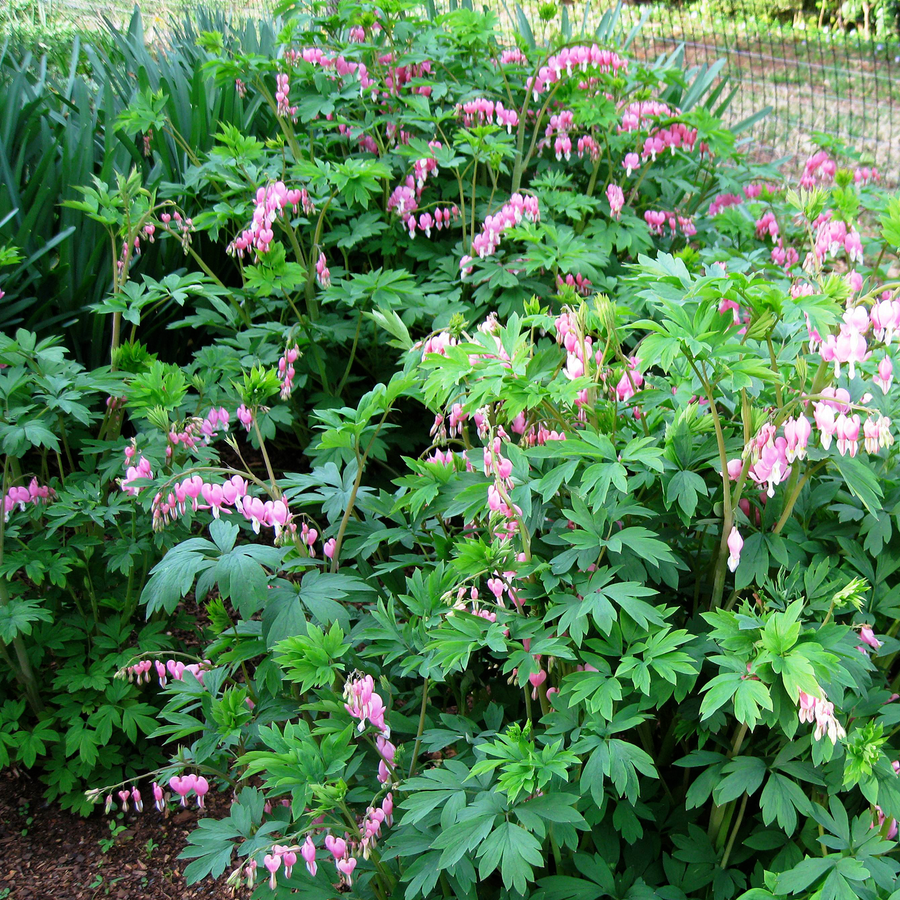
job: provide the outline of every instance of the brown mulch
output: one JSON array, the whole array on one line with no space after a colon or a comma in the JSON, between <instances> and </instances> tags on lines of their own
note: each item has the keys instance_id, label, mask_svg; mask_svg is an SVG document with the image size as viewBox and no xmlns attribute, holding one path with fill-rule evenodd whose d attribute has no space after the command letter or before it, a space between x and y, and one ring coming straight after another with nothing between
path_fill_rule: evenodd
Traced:
<instances>
[{"instance_id":1,"label":"brown mulch","mask_svg":"<svg viewBox=\"0 0 900 900\"><path fill-rule=\"evenodd\" d=\"M203 900L231 898L231 893L225 882L228 872L217 880L209 879L189 887L181 875L190 860L177 860L200 813L220 818L228 814L229 798L225 795L207 795L207 810L172 810L167 818L145 802L144 813L128 815L124 820L104 816L102 808L86 820L46 803L42 796L42 785L23 774L16 777L8 770L0 773L0 900ZM99 842L111 839L109 820L126 826L106 853Z\"/></svg>"}]
</instances>

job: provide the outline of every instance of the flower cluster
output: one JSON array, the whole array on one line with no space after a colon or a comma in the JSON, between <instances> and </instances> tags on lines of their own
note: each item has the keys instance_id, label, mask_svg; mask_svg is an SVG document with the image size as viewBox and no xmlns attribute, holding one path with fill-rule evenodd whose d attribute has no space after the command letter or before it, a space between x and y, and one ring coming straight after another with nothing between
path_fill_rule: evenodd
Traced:
<instances>
[{"instance_id":1,"label":"flower cluster","mask_svg":"<svg viewBox=\"0 0 900 900\"><path fill-rule=\"evenodd\" d=\"M187 797L192 791L195 793L198 808L204 808L204 798L209 789L207 778L190 773L183 776L173 776L169 782L169 786L181 799L181 806L185 808Z\"/></svg>"},{"instance_id":2,"label":"flower cluster","mask_svg":"<svg viewBox=\"0 0 900 900\"><path fill-rule=\"evenodd\" d=\"M272 227L279 215L283 214L290 205L296 213L301 203L301 191L297 189L288 189L283 182L279 181L257 189L256 203L250 227L228 245L228 252L242 258L249 247L253 248L258 256L267 253L274 236Z\"/></svg>"},{"instance_id":3,"label":"flower cluster","mask_svg":"<svg viewBox=\"0 0 900 900\"><path fill-rule=\"evenodd\" d=\"M728 567L731 572L735 572L740 562L740 556L744 542L736 526L733 526L727 540L727 544L729 552L727 563Z\"/></svg>"},{"instance_id":4,"label":"flower cluster","mask_svg":"<svg viewBox=\"0 0 900 900\"><path fill-rule=\"evenodd\" d=\"M275 844L272 848L272 853L264 856L263 863L270 876L269 881L270 890L275 891L277 884L277 880L276 875L283 862L286 878L291 877L293 867L297 861L296 847Z\"/></svg>"},{"instance_id":5,"label":"flower cluster","mask_svg":"<svg viewBox=\"0 0 900 900\"><path fill-rule=\"evenodd\" d=\"M779 236L779 227L774 214L771 210L768 211L755 222L756 236L763 240L767 235L776 240Z\"/></svg>"},{"instance_id":6,"label":"flower cluster","mask_svg":"<svg viewBox=\"0 0 900 900\"><path fill-rule=\"evenodd\" d=\"M282 499L263 501L248 494L246 479L236 474L222 484L207 482L199 475L194 475L174 484L168 494L157 493L152 504L154 530L158 530L185 513L189 505L193 511L210 509L214 518L219 518L222 513L230 514L233 507L238 510L251 525L255 533L259 534L262 526L273 528L277 541L283 533L296 531L290 511Z\"/></svg>"},{"instance_id":7,"label":"flower cluster","mask_svg":"<svg viewBox=\"0 0 900 900\"><path fill-rule=\"evenodd\" d=\"M375 89L378 84L369 76L367 67L364 63L348 60L341 54L332 55L317 47L299 49L285 52L285 60L295 65L301 61L321 68L330 74L332 78L340 77L345 79L349 76L354 75L358 77L360 85L360 97L366 89Z\"/></svg>"},{"instance_id":8,"label":"flower cluster","mask_svg":"<svg viewBox=\"0 0 900 900\"><path fill-rule=\"evenodd\" d=\"M4 521L8 521L13 510L18 506L19 510L24 512L29 504L38 505L47 503L56 496L55 490L51 487L39 484L36 478L32 478L28 486L14 486L7 489L3 504Z\"/></svg>"},{"instance_id":9,"label":"flower cluster","mask_svg":"<svg viewBox=\"0 0 900 900\"><path fill-rule=\"evenodd\" d=\"M457 599L448 615L452 616L456 610L463 611L482 618L492 623L496 621L497 617L496 613L482 607L479 601L479 591L475 586L471 587L467 595L465 586L460 586L457 593ZM489 578L488 582L489 588L494 580ZM472 602L471 609L468 604L467 599ZM504 591L501 587L500 594Z\"/></svg>"},{"instance_id":10,"label":"flower cluster","mask_svg":"<svg viewBox=\"0 0 900 900\"><path fill-rule=\"evenodd\" d=\"M596 163L599 159L601 155L601 150L600 145L594 137L590 135L583 135L578 138L576 148L577 155L581 160L587 155L592 163Z\"/></svg>"},{"instance_id":11,"label":"flower cluster","mask_svg":"<svg viewBox=\"0 0 900 900\"><path fill-rule=\"evenodd\" d=\"M499 61L501 65L511 65L515 64L524 66L528 66L529 62L527 56L518 48L506 49L501 53Z\"/></svg>"},{"instance_id":12,"label":"flower cluster","mask_svg":"<svg viewBox=\"0 0 900 900\"><path fill-rule=\"evenodd\" d=\"M510 109L506 109L500 101L494 101L484 98L477 98L461 104L457 104L456 111L457 116L461 118L466 127L471 127L477 125L489 125L495 122L498 126L505 127L509 133L519 125L519 117L517 111Z\"/></svg>"},{"instance_id":13,"label":"flower cluster","mask_svg":"<svg viewBox=\"0 0 900 900\"><path fill-rule=\"evenodd\" d=\"M152 479L153 475L152 466L149 460L142 455L139 460L137 465L129 465L126 470L126 474L124 478L119 480L120 487L125 492L133 496L137 496L142 488L133 485L134 481L142 479ZM129 457L129 449L134 453L133 448L125 448L126 457Z\"/></svg>"},{"instance_id":14,"label":"flower cluster","mask_svg":"<svg viewBox=\"0 0 900 900\"><path fill-rule=\"evenodd\" d=\"M388 202L388 211L396 213L409 230L410 238L414 237L417 229L424 232L427 237L431 238L431 229L435 228L439 231L448 226L459 217L459 209L455 204L447 207L437 207L433 213L423 212L417 217L416 215L426 179L438 171L437 160L433 157L426 157L416 161L414 165L414 175L408 176L404 185L397 186L393 191ZM439 146L439 142L434 142L432 146Z\"/></svg>"},{"instance_id":15,"label":"flower cluster","mask_svg":"<svg viewBox=\"0 0 900 900\"><path fill-rule=\"evenodd\" d=\"M840 725L834 714L834 706L823 697L819 698L811 696L802 691L799 695L799 722L816 723L814 737L817 742L826 734L835 745L838 739L846 737L845 729Z\"/></svg>"},{"instance_id":16,"label":"flower cluster","mask_svg":"<svg viewBox=\"0 0 900 900\"><path fill-rule=\"evenodd\" d=\"M316 263L316 282L324 289L330 287L331 283L331 275L330 270L327 265L327 261L324 253L320 253Z\"/></svg>"},{"instance_id":17,"label":"flower cluster","mask_svg":"<svg viewBox=\"0 0 900 900\"><path fill-rule=\"evenodd\" d=\"M439 175L439 167L437 159L433 155L421 158L415 161L413 174L417 189L423 188L428 177ZM428 146L432 151L442 149L443 145L440 141L429 141Z\"/></svg>"},{"instance_id":18,"label":"flower cluster","mask_svg":"<svg viewBox=\"0 0 900 900\"><path fill-rule=\"evenodd\" d=\"M355 138L359 147L363 151L378 155L379 151L378 145L374 138L358 127L354 128L344 123L338 123L338 133L342 136L351 139ZM325 119L332 119L334 115L330 114Z\"/></svg>"},{"instance_id":19,"label":"flower cluster","mask_svg":"<svg viewBox=\"0 0 900 900\"><path fill-rule=\"evenodd\" d=\"M819 185L826 185L832 183L837 170L836 164L823 149L808 158L804 166L804 170L800 179L801 187L811 189Z\"/></svg>"},{"instance_id":20,"label":"flower cluster","mask_svg":"<svg viewBox=\"0 0 900 900\"><path fill-rule=\"evenodd\" d=\"M162 213L160 216L160 221L165 230L169 233L180 237L181 242L186 252L190 242L190 235L195 230L193 222L190 217L185 218L176 210L171 213ZM148 237L151 235L144 235Z\"/></svg>"},{"instance_id":21,"label":"flower cluster","mask_svg":"<svg viewBox=\"0 0 900 900\"><path fill-rule=\"evenodd\" d=\"M554 151L556 159L560 162L564 157L567 161L571 158L572 144L570 133L574 126L574 113L570 110L563 110L551 115L545 130L544 137L538 146L542 148L550 145L551 140L554 140Z\"/></svg>"},{"instance_id":22,"label":"flower cluster","mask_svg":"<svg viewBox=\"0 0 900 900\"><path fill-rule=\"evenodd\" d=\"M292 393L295 374L294 364L299 357L299 349L296 344L287 347L284 354L278 361L278 372L281 385L280 395L281 399L288 399Z\"/></svg>"},{"instance_id":23,"label":"flower cluster","mask_svg":"<svg viewBox=\"0 0 900 900\"><path fill-rule=\"evenodd\" d=\"M540 212L537 199L532 196L515 193L510 199L497 213L486 218L480 233L474 238L472 248L475 256L482 259L496 252L504 232L520 223L523 218L534 223L540 221ZM464 275L470 274L473 257L466 255L460 260L460 268Z\"/></svg>"},{"instance_id":24,"label":"flower cluster","mask_svg":"<svg viewBox=\"0 0 900 900\"><path fill-rule=\"evenodd\" d=\"M590 68L596 69L603 73L617 74L621 71L627 71L628 62L613 51L599 48L597 44L563 48L560 52L551 56L545 65L540 68L536 77L527 79L526 86L532 93L535 101L554 84L560 80L564 71L570 77L574 71L586 72Z\"/></svg>"},{"instance_id":25,"label":"flower cluster","mask_svg":"<svg viewBox=\"0 0 900 900\"><path fill-rule=\"evenodd\" d=\"M673 238L680 231L686 237L692 237L697 233L692 217L686 217L662 211L647 210L644 215L651 234L663 236L667 223Z\"/></svg>"},{"instance_id":26,"label":"flower cluster","mask_svg":"<svg viewBox=\"0 0 900 900\"><path fill-rule=\"evenodd\" d=\"M358 865L358 857L353 854L360 853L367 859L381 834L382 826L390 826L393 821L393 796L389 792L379 806L368 806L365 817L358 821L359 833L356 837L346 834L339 838L327 832L324 839L325 850L333 857L336 870L343 884L351 885L353 873ZM269 888L274 891L277 886L277 875L283 864L285 877L290 878L299 852L310 875L314 878L319 870L316 856L317 850L312 834L308 834L302 846L273 844L271 852L264 855L263 865L269 874ZM248 887L254 886L258 863L252 859L244 866L243 871ZM233 877L240 877L240 867Z\"/></svg>"},{"instance_id":27,"label":"flower cluster","mask_svg":"<svg viewBox=\"0 0 900 900\"><path fill-rule=\"evenodd\" d=\"M289 98L290 88L290 79L288 74L284 73L280 73L276 75L277 90L276 88L275 98L277 102L277 115L285 117L291 117L295 122L298 110L298 106L290 106Z\"/></svg>"},{"instance_id":28,"label":"flower cluster","mask_svg":"<svg viewBox=\"0 0 900 900\"><path fill-rule=\"evenodd\" d=\"M512 475L512 462L502 454L502 437L508 437L504 431L501 436L497 436L484 447L483 454L484 472L486 476L493 476L494 482L487 487L487 506L491 513L497 513L507 521L496 528L494 536L500 540L509 540L518 530L522 510L518 505L511 503L510 494L514 486Z\"/></svg>"},{"instance_id":29,"label":"flower cluster","mask_svg":"<svg viewBox=\"0 0 900 900\"><path fill-rule=\"evenodd\" d=\"M617 399L621 402L626 402L630 400L643 385L644 381L643 375L639 369L639 361L637 357L633 356L628 359L628 363L619 381L616 386L616 393Z\"/></svg>"},{"instance_id":30,"label":"flower cluster","mask_svg":"<svg viewBox=\"0 0 900 900\"><path fill-rule=\"evenodd\" d=\"M832 213L828 211L819 216L814 224L816 228L816 234L814 248L815 259L821 262L829 256L833 257L843 251L851 261L859 263L863 262L863 250L860 236L856 229L848 226L843 220L832 219Z\"/></svg>"},{"instance_id":31,"label":"flower cluster","mask_svg":"<svg viewBox=\"0 0 900 900\"><path fill-rule=\"evenodd\" d=\"M200 663L185 664L179 660L170 659L166 661L145 659L123 669L117 673L117 677L127 677L129 681L135 681L138 685L150 683L151 671L155 671L160 687L165 687L170 677L174 681L183 681L185 672L190 673L203 685L204 673L212 665L208 659Z\"/></svg>"},{"instance_id":32,"label":"flower cluster","mask_svg":"<svg viewBox=\"0 0 900 900\"><path fill-rule=\"evenodd\" d=\"M254 420L254 415L252 410L247 407L242 403L238 408L235 415L248 433L253 426Z\"/></svg>"},{"instance_id":33,"label":"flower cluster","mask_svg":"<svg viewBox=\"0 0 900 900\"><path fill-rule=\"evenodd\" d=\"M175 793L181 797L181 805L186 807L186 798L193 791L196 796L198 809L205 807L204 799L209 790L209 784L206 778L192 774L181 776L173 776L170 780L169 785ZM123 788L117 791L115 795L119 798L122 812L129 812L129 801L138 813L143 812L143 798L136 784L130 787L126 784ZM154 807L161 812L166 812L166 797L162 787L154 781L151 788L154 799ZM113 793L108 793L105 802L105 813L109 814L115 806L115 799ZM98 799L103 789L94 789L87 792L88 797Z\"/></svg>"},{"instance_id":34,"label":"flower cluster","mask_svg":"<svg viewBox=\"0 0 900 900\"><path fill-rule=\"evenodd\" d=\"M385 96L399 96L401 88L407 87L415 79L421 79L432 74L432 65L430 61L426 60L422 62L403 66L390 66L384 79L384 84L387 89ZM428 84L409 87L412 93L427 97L431 96L432 88ZM379 58L379 62L383 64L390 64L393 60L393 53L388 53Z\"/></svg>"},{"instance_id":35,"label":"flower cluster","mask_svg":"<svg viewBox=\"0 0 900 900\"><path fill-rule=\"evenodd\" d=\"M208 445L219 433L218 429L227 430L230 422L230 413L224 408L218 408L212 407L204 418L198 417L191 417L184 422L180 430L174 428L167 434L170 445L167 449L167 455L171 456L172 447L181 445L190 450L194 449L199 445ZM130 457L135 452L133 446L125 449L126 457Z\"/></svg>"},{"instance_id":36,"label":"flower cluster","mask_svg":"<svg viewBox=\"0 0 900 900\"><path fill-rule=\"evenodd\" d=\"M651 127L655 118L660 117L671 117L678 114L678 110L674 110L662 101L652 100L631 102L623 110L620 124L618 129L620 133L631 132Z\"/></svg>"},{"instance_id":37,"label":"flower cluster","mask_svg":"<svg viewBox=\"0 0 900 900\"><path fill-rule=\"evenodd\" d=\"M395 760L396 748L385 736L379 735L376 738L376 748L381 758L379 764L377 779L380 783L385 784L390 780L390 775L395 767Z\"/></svg>"},{"instance_id":38,"label":"flower cluster","mask_svg":"<svg viewBox=\"0 0 900 900\"><path fill-rule=\"evenodd\" d=\"M782 238L779 237L776 244L771 253L771 258L774 263L783 267L787 272L799 262L799 254L792 246L785 247Z\"/></svg>"},{"instance_id":39,"label":"flower cluster","mask_svg":"<svg viewBox=\"0 0 900 900\"><path fill-rule=\"evenodd\" d=\"M621 187L615 184L610 184L607 189L607 198L610 205L611 214L614 219L619 219L625 202L624 192Z\"/></svg>"},{"instance_id":40,"label":"flower cluster","mask_svg":"<svg viewBox=\"0 0 900 900\"><path fill-rule=\"evenodd\" d=\"M422 346L422 355L423 359L430 353L435 353L442 356L447 356L446 351L448 347L456 346L458 341L450 332L442 331L432 335L426 340Z\"/></svg>"},{"instance_id":41,"label":"flower cluster","mask_svg":"<svg viewBox=\"0 0 900 900\"><path fill-rule=\"evenodd\" d=\"M362 675L357 673L346 681L344 690L345 708L353 718L359 719L358 729L360 733L365 730L367 722L377 729L385 739L390 739L390 730L385 721L386 708L382 699L374 690L374 678L370 675Z\"/></svg>"},{"instance_id":42,"label":"flower cluster","mask_svg":"<svg viewBox=\"0 0 900 900\"><path fill-rule=\"evenodd\" d=\"M668 128L656 129L645 139L640 157L645 161L649 159L654 160L668 149L674 154L677 149L683 149L688 152L693 150L698 134L696 129L692 129L681 123L675 123Z\"/></svg>"},{"instance_id":43,"label":"flower cluster","mask_svg":"<svg viewBox=\"0 0 900 900\"><path fill-rule=\"evenodd\" d=\"M708 212L709 216L714 217L718 215L722 210L731 206L738 205L743 203L743 198L738 195L731 193L724 193L715 197L710 206Z\"/></svg>"},{"instance_id":44,"label":"flower cluster","mask_svg":"<svg viewBox=\"0 0 900 900\"><path fill-rule=\"evenodd\" d=\"M871 182L876 183L880 181L880 175L876 167L861 166L854 171L854 182L858 185L865 185Z\"/></svg>"},{"instance_id":45,"label":"flower cluster","mask_svg":"<svg viewBox=\"0 0 900 900\"><path fill-rule=\"evenodd\" d=\"M583 296L587 296L591 295L592 285L591 281L579 273L574 276L571 274L567 274L564 279L562 275L558 275L556 281L557 290L560 291L567 287L574 289L579 294Z\"/></svg>"}]
</instances>

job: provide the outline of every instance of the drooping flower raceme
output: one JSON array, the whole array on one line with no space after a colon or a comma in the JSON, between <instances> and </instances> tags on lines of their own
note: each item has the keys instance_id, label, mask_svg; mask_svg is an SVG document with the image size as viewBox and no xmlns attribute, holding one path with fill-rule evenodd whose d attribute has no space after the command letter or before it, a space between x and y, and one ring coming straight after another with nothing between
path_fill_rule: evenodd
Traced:
<instances>
[{"instance_id":1,"label":"drooping flower raceme","mask_svg":"<svg viewBox=\"0 0 900 900\"><path fill-rule=\"evenodd\" d=\"M13 486L8 489L3 502L3 510L4 520L8 521L13 510L17 507L24 512L29 504L38 505L47 503L56 496L55 490L47 485L40 486L36 478L32 479L27 488L23 486ZM134 477L144 477L142 474Z\"/></svg>"},{"instance_id":2,"label":"drooping flower raceme","mask_svg":"<svg viewBox=\"0 0 900 900\"><path fill-rule=\"evenodd\" d=\"M537 197L515 193L511 197L495 215L490 215L485 219L481 232L473 239L472 248L474 255L482 259L493 254L499 246L504 232L517 225L524 219L534 223L540 221L540 213ZM471 271L472 257L467 255L460 260L460 268L465 276Z\"/></svg>"},{"instance_id":3,"label":"drooping flower raceme","mask_svg":"<svg viewBox=\"0 0 900 900\"><path fill-rule=\"evenodd\" d=\"M834 706L823 697L817 698L800 691L799 696L799 718L801 723L808 722L817 724L813 736L818 741L826 734L835 745L838 739L846 737L846 732L834 715Z\"/></svg>"},{"instance_id":4,"label":"drooping flower raceme","mask_svg":"<svg viewBox=\"0 0 900 900\"><path fill-rule=\"evenodd\" d=\"M250 227L228 245L227 252L242 258L247 250L252 248L258 257L268 252L270 244L274 239L273 225L280 215L284 214L290 205L296 213L301 203L301 191L296 189L289 190L283 182L279 181L258 189L256 195L256 203Z\"/></svg>"},{"instance_id":5,"label":"drooping flower raceme","mask_svg":"<svg viewBox=\"0 0 900 900\"><path fill-rule=\"evenodd\" d=\"M374 690L374 678L370 675L363 676L358 674L347 680L344 690L345 708L353 718L359 719L358 731L361 733L365 729L367 722L377 729L385 739L390 739L390 729L387 725L385 719L386 708L382 699Z\"/></svg>"}]
</instances>

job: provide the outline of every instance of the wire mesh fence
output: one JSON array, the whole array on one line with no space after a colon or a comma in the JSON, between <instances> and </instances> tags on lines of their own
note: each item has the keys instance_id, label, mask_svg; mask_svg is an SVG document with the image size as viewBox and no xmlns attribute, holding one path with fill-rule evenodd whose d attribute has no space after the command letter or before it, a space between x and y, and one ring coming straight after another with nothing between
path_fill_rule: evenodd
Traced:
<instances>
[{"instance_id":1,"label":"wire mesh fence","mask_svg":"<svg viewBox=\"0 0 900 900\"><path fill-rule=\"evenodd\" d=\"M754 152L762 158L802 157L824 142L841 141L879 167L892 181L900 180L900 136L895 134L900 114L900 43L896 35L886 34L883 21L881 37L867 37L868 20L863 27L822 28L791 14L792 0L761 3L757 0L681 0L677 2L647 2L631 0L620 9L623 30L643 21L630 53L649 60L683 45L688 64L710 64L721 58L727 61L722 73L737 90L728 116L736 121L768 106L773 112L754 127ZM97 26L107 19L119 27L127 23L135 5L135 0L5 0L26 5L33 15L76 21L83 27ZM558 32L562 9L572 22L595 25L609 4L564 0L521 0L538 40ZM197 0L137 0L145 19L147 34L159 33L190 10ZM272 0L204 0L204 5L222 7L242 16L270 14ZM482 4L498 12L503 30L511 40L518 29L514 7L505 0L490 0ZM451 6L471 0L442 0Z\"/></svg>"},{"instance_id":2,"label":"wire mesh fence","mask_svg":"<svg viewBox=\"0 0 900 900\"><path fill-rule=\"evenodd\" d=\"M805 154L821 143L836 140L865 155L895 181L898 173L900 142L895 132L900 116L900 49L896 37L867 38L861 29L838 31L809 27L809 23L761 16L752 0L731 0L716 7L707 2L662 3L642 8L630 6L632 19L643 13L648 17L634 44L634 52L651 57L683 44L687 61L706 64L723 57L727 62L723 72L737 89L731 114L743 117L769 105L773 112L755 127L757 151L771 158Z\"/></svg>"}]
</instances>

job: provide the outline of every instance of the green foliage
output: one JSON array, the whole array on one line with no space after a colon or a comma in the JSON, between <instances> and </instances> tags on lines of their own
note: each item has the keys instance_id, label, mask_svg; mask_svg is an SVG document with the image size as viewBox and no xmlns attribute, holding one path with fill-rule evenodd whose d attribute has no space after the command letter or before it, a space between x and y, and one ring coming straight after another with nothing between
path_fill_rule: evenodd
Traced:
<instances>
[{"instance_id":1,"label":"green foliage","mask_svg":"<svg viewBox=\"0 0 900 900\"><path fill-rule=\"evenodd\" d=\"M148 138L153 164L136 152L106 177L90 170L66 209L103 228L114 258L91 312L111 330L109 368L82 369L55 341L21 330L0 340L0 449L9 516L0 529L0 678L11 699L0 708L0 763L40 767L49 795L77 808L146 780L203 797L201 780L236 797L226 819L202 819L183 855L190 880L228 873L232 885L283 860L256 892L368 898L704 898L891 897L899 874L891 823L900 816L895 678L897 599L895 401L885 374L898 296L886 273L896 262L896 210L863 176L825 166L814 189L781 193L772 169L749 165L718 116L727 109L717 65L684 71L682 50L647 65L616 57L617 10L607 15L596 40L561 20L562 39L542 48L521 9L519 51L498 44L495 17L464 5L426 20L404 1L289 12L281 35L208 28L185 57L144 55L138 20L118 51L138 69L130 104L108 120L121 147ZM179 271L140 272L152 241L179 253ZM227 97L264 131L206 115ZM155 326L172 312L181 346L150 340ZM318 853L318 867L286 861L303 846Z\"/></svg>"}]
</instances>

